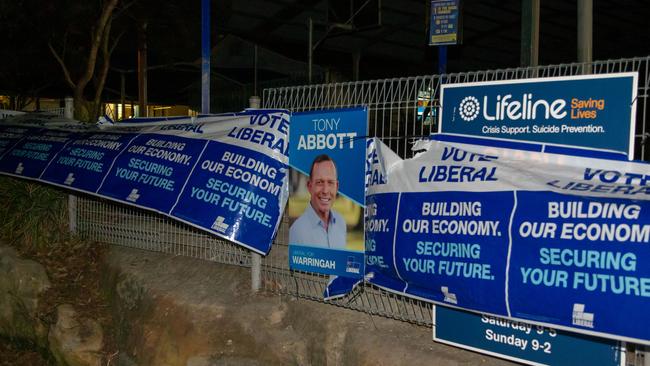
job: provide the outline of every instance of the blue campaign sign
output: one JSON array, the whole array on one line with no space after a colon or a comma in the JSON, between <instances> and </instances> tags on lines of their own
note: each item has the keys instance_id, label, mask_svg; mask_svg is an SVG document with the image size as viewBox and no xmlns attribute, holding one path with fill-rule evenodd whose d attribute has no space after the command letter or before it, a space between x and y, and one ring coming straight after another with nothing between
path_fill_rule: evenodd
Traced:
<instances>
[{"instance_id":1,"label":"blue campaign sign","mask_svg":"<svg viewBox=\"0 0 650 366\"><path fill-rule=\"evenodd\" d=\"M335 162L339 181L339 193L351 199L362 206L364 202L364 187L363 183L365 178L365 138L367 133L368 113L366 108L351 108L347 109L324 110L296 113L292 114L290 137L291 141L289 149L290 165L308 176L313 159L320 154L327 154Z\"/></svg>"},{"instance_id":2,"label":"blue campaign sign","mask_svg":"<svg viewBox=\"0 0 650 366\"><path fill-rule=\"evenodd\" d=\"M115 124L104 120L96 126L26 114L11 124L0 125L0 174L22 177L110 199L160 213L202 229L262 254L267 254L276 234L288 195L287 166L287 141L290 118L288 111L255 109L238 113L200 116L196 118L183 117Z\"/></svg>"},{"instance_id":3,"label":"blue campaign sign","mask_svg":"<svg viewBox=\"0 0 650 366\"><path fill-rule=\"evenodd\" d=\"M365 200L366 158L366 140L368 113L366 108L342 109L314 111L293 114L290 135L289 153L292 170L289 209L290 228L289 237L290 250L297 250L301 253L289 258L289 268L358 278L363 276L363 208ZM308 263L336 263L336 269L319 267ZM307 255L304 247L319 247L323 250L309 250Z\"/></svg>"},{"instance_id":4,"label":"blue campaign sign","mask_svg":"<svg viewBox=\"0 0 650 366\"><path fill-rule=\"evenodd\" d=\"M0 172L11 175L19 176L27 178L38 178L50 163L52 158L67 144L77 135L73 132L53 130L33 129L32 133L27 134L10 149L0 158Z\"/></svg>"},{"instance_id":5,"label":"blue campaign sign","mask_svg":"<svg viewBox=\"0 0 650 366\"><path fill-rule=\"evenodd\" d=\"M366 266L367 272L375 273L387 279L398 278L398 274L393 266L393 246L386 243L392 243L395 234L396 218L395 212L398 212L398 204L400 196L398 193L384 193L386 194L369 195L366 200L365 229L365 244Z\"/></svg>"},{"instance_id":6,"label":"blue campaign sign","mask_svg":"<svg viewBox=\"0 0 650 366\"><path fill-rule=\"evenodd\" d=\"M440 132L551 143L617 151L632 156L635 127L637 73L612 74L470 83L441 85L441 95Z\"/></svg>"},{"instance_id":7,"label":"blue campaign sign","mask_svg":"<svg viewBox=\"0 0 650 366\"><path fill-rule=\"evenodd\" d=\"M510 299L510 308L512 316L548 323L615 334L625 334L629 337L647 339L650 316L637 310L650 306L650 265L650 252L643 246L650 243L650 202L573 196L547 192L517 192L517 206L513 219L513 244L510 262L511 272L509 286L511 291L520 295ZM620 313L634 315L636 321L620 322ZM614 303L616 310L612 311Z\"/></svg>"},{"instance_id":8,"label":"blue campaign sign","mask_svg":"<svg viewBox=\"0 0 650 366\"><path fill-rule=\"evenodd\" d=\"M227 238L259 252L266 253L270 248L270 242L266 239L273 236L277 227L277 218L282 211L286 177L288 168L286 164L260 153L236 146L210 141L197 165L190 176L177 204L173 208L171 215L198 226L206 228ZM199 217L195 212L204 212Z\"/></svg>"},{"instance_id":9,"label":"blue campaign sign","mask_svg":"<svg viewBox=\"0 0 650 366\"><path fill-rule=\"evenodd\" d=\"M289 260L290 268L303 271L320 273L352 278L362 278L364 274L364 256L363 252L358 252L343 250L296 245L289 245Z\"/></svg>"},{"instance_id":10,"label":"blue campaign sign","mask_svg":"<svg viewBox=\"0 0 650 366\"><path fill-rule=\"evenodd\" d=\"M29 127L24 127L5 125L0 125L0 158L17 143L23 138L27 135L31 135L36 131L40 130L39 128Z\"/></svg>"},{"instance_id":11,"label":"blue campaign sign","mask_svg":"<svg viewBox=\"0 0 650 366\"><path fill-rule=\"evenodd\" d=\"M650 262L650 253L645 249L650 239L650 164L621 161L620 155L575 148L554 148L548 144L543 152L538 144L496 140L477 145L477 138L459 139L436 138L430 141L421 141L414 148L419 151L412 159L402 160L376 139L377 158L371 169L368 190L366 228L366 278L375 285L408 296L440 304L584 334L646 344L650 343L650 317L644 309L650 307L650 267L643 265Z\"/></svg>"},{"instance_id":12,"label":"blue campaign sign","mask_svg":"<svg viewBox=\"0 0 650 366\"><path fill-rule=\"evenodd\" d=\"M189 174L207 142L193 139L170 135L150 134L142 134L132 140L128 146L117 158L100 187L98 193L115 199L132 203L138 205L153 208L160 212L169 213L177 199Z\"/></svg>"},{"instance_id":13,"label":"blue campaign sign","mask_svg":"<svg viewBox=\"0 0 650 366\"><path fill-rule=\"evenodd\" d=\"M96 192L105 178L115 159L126 147L131 140L138 135L129 133L112 133L96 131L81 134L62 149L49 165L40 178L50 183L88 192Z\"/></svg>"},{"instance_id":14,"label":"blue campaign sign","mask_svg":"<svg viewBox=\"0 0 650 366\"><path fill-rule=\"evenodd\" d=\"M487 312L502 313L506 311L505 297L493 295L505 293L506 265L509 244L508 226L514 198L511 192L415 192L411 193L403 192L399 199L397 229L394 241L390 241L390 249L399 260L395 266L399 278L403 280L408 293L423 298Z\"/></svg>"},{"instance_id":15,"label":"blue campaign sign","mask_svg":"<svg viewBox=\"0 0 650 366\"><path fill-rule=\"evenodd\" d=\"M460 0L431 0L431 15L429 29L429 46L449 45L459 43L459 28Z\"/></svg>"},{"instance_id":16,"label":"blue campaign sign","mask_svg":"<svg viewBox=\"0 0 650 366\"><path fill-rule=\"evenodd\" d=\"M434 306L433 335L434 340L440 342L524 363L540 365L570 366L577 365L606 366L617 366L621 364L621 349L619 342L607 339L592 337L562 331L542 326L538 326L483 314L481 315L460 310L438 306Z\"/></svg>"}]
</instances>

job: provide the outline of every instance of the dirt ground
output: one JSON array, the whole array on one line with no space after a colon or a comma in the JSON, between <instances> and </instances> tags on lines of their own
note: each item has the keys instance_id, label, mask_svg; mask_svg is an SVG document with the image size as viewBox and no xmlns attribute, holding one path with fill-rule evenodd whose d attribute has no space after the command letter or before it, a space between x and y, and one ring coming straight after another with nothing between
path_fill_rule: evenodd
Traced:
<instances>
[{"instance_id":1,"label":"dirt ground","mask_svg":"<svg viewBox=\"0 0 650 366\"><path fill-rule=\"evenodd\" d=\"M54 363L48 362L45 357L38 352L32 349L27 346L23 347L7 339L0 338L0 366L47 366L54 365Z\"/></svg>"},{"instance_id":2,"label":"dirt ground","mask_svg":"<svg viewBox=\"0 0 650 366\"><path fill-rule=\"evenodd\" d=\"M27 248L15 246L21 257L35 260L44 266L52 286L43 296L39 305L39 317L52 325L55 321L56 307L61 304L72 304L76 310L81 316L97 320L101 325L104 331L104 365L117 354L117 347L113 338L112 323L105 294L101 291L100 282L101 274L100 270L101 260L108 248L106 244L83 241L75 238L70 238L66 242L44 248ZM54 364L28 345L22 345L0 337L0 366L11 365L49 366Z\"/></svg>"}]
</instances>

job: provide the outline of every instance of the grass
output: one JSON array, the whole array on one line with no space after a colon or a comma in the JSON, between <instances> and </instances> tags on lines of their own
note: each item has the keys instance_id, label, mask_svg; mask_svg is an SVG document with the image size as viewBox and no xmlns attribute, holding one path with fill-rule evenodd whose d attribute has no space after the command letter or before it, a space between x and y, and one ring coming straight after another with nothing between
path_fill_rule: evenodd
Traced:
<instances>
[{"instance_id":1,"label":"grass","mask_svg":"<svg viewBox=\"0 0 650 366\"><path fill-rule=\"evenodd\" d=\"M16 248L22 257L32 259L43 265L51 282L51 287L41 295L37 317L53 325L57 306L61 304L72 304L80 316L98 320L104 329L104 357L107 361L116 354L117 348L114 338L112 319L110 315L108 294L103 293L100 283L104 269L102 260L108 248L106 244L90 242L68 232L67 193L44 185L6 177L0 177L0 240ZM19 347L15 341L9 342L0 338L0 366L9 365L50 365L46 359L39 359L39 354L33 349ZM8 363L4 363L4 359L9 359Z\"/></svg>"},{"instance_id":2,"label":"grass","mask_svg":"<svg viewBox=\"0 0 650 366\"><path fill-rule=\"evenodd\" d=\"M60 191L46 186L6 177L0 177L0 236L4 242L17 247L22 247L26 249L43 249L62 242L68 238L67 195Z\"/></svg>"}]
</instances>

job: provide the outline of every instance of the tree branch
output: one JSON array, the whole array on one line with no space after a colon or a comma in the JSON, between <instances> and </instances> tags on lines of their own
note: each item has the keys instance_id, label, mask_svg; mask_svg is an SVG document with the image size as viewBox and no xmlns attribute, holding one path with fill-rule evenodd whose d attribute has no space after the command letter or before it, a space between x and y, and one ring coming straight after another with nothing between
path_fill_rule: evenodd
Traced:
<instances>
[{"instance_id":1,"label":"tree branch","mask_svg":"<svg viewBox=\"0 0 650 366\"><path fill-rule=\"evenodd\" d=\"M63 60L56 51L52 45L51 42L48 42L48 46L51 52L61 67L63 71L65 80L72 89L76 89L76 84L74 83L66 66Z\"/></svg>"},{"instance_id":2,"label":"tree branch","mask_svg":"<svg viewBox=\"0 0 650 366\"><path fill-rule=\"evenodd\" d=\"M101 14L96 24L92 39L85 72L79 80L77 84L78 92L82 93L84 88L93 77L97 59L97 55L106 31L106 27L111 19L111 15L119 0L109 0L103 8ZM108 29L110 33L110 27Z\"/></svg>"},{"instance_id":3,"label":"tree branch","mask_svg":"<svg viewBox=\"0 0 650 366\"><path fill-rule=\"evenodd\" d=\"M117 46L121 38L125 33L125 31L122 31L115 39L109 51L109 55L112 55L113 52Z\"/></svg>"},{"instance_id":4,"label":"tree branch","mask_svg":"<svg viewBox=\"0 0 650 366\"><path fill-rule=\"evenodd\" d=\"M129 2L125 4L124 4L114 13L116 17L118 17L120 16L133 5L136 1L137 0L133 0Z\"/></svg>"},{"instance_id":5,"label":"tree branch","mask_svg":"<svg viewBox=\"0 0 650 366\"><path fill-rule=\"evenodd\" d=\"M94 98L94 114L93 118L96 119L99 115L101 97L109 69L110 65L110 57L111 53L115 46L114 43L111 48L109 48L111 24L110 20L108 24L107 24L103 35L101 48L102 54L102 65L99 71L98 76L98 83L96 87Z\"/></svg>"}]
</instances>

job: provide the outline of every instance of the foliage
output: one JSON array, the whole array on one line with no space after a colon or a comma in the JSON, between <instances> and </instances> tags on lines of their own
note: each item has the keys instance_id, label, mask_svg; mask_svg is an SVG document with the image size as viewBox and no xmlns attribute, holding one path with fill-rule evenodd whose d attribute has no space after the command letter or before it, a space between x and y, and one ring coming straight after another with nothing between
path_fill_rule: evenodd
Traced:
<instances>
[{"instance_id":1,"label":"foliage","mask_svg":"<svg viewBox=\"0 0 650 366\"><path fill-rule=\"evenodd\" d=\"M3 177L0 181L0 199L2 203L0 207L0 236L6 242L13 245L34 249L41 249L64 241L68 237L66 195L55 189L41 185Z\"/></svg>"}]
</instances>

